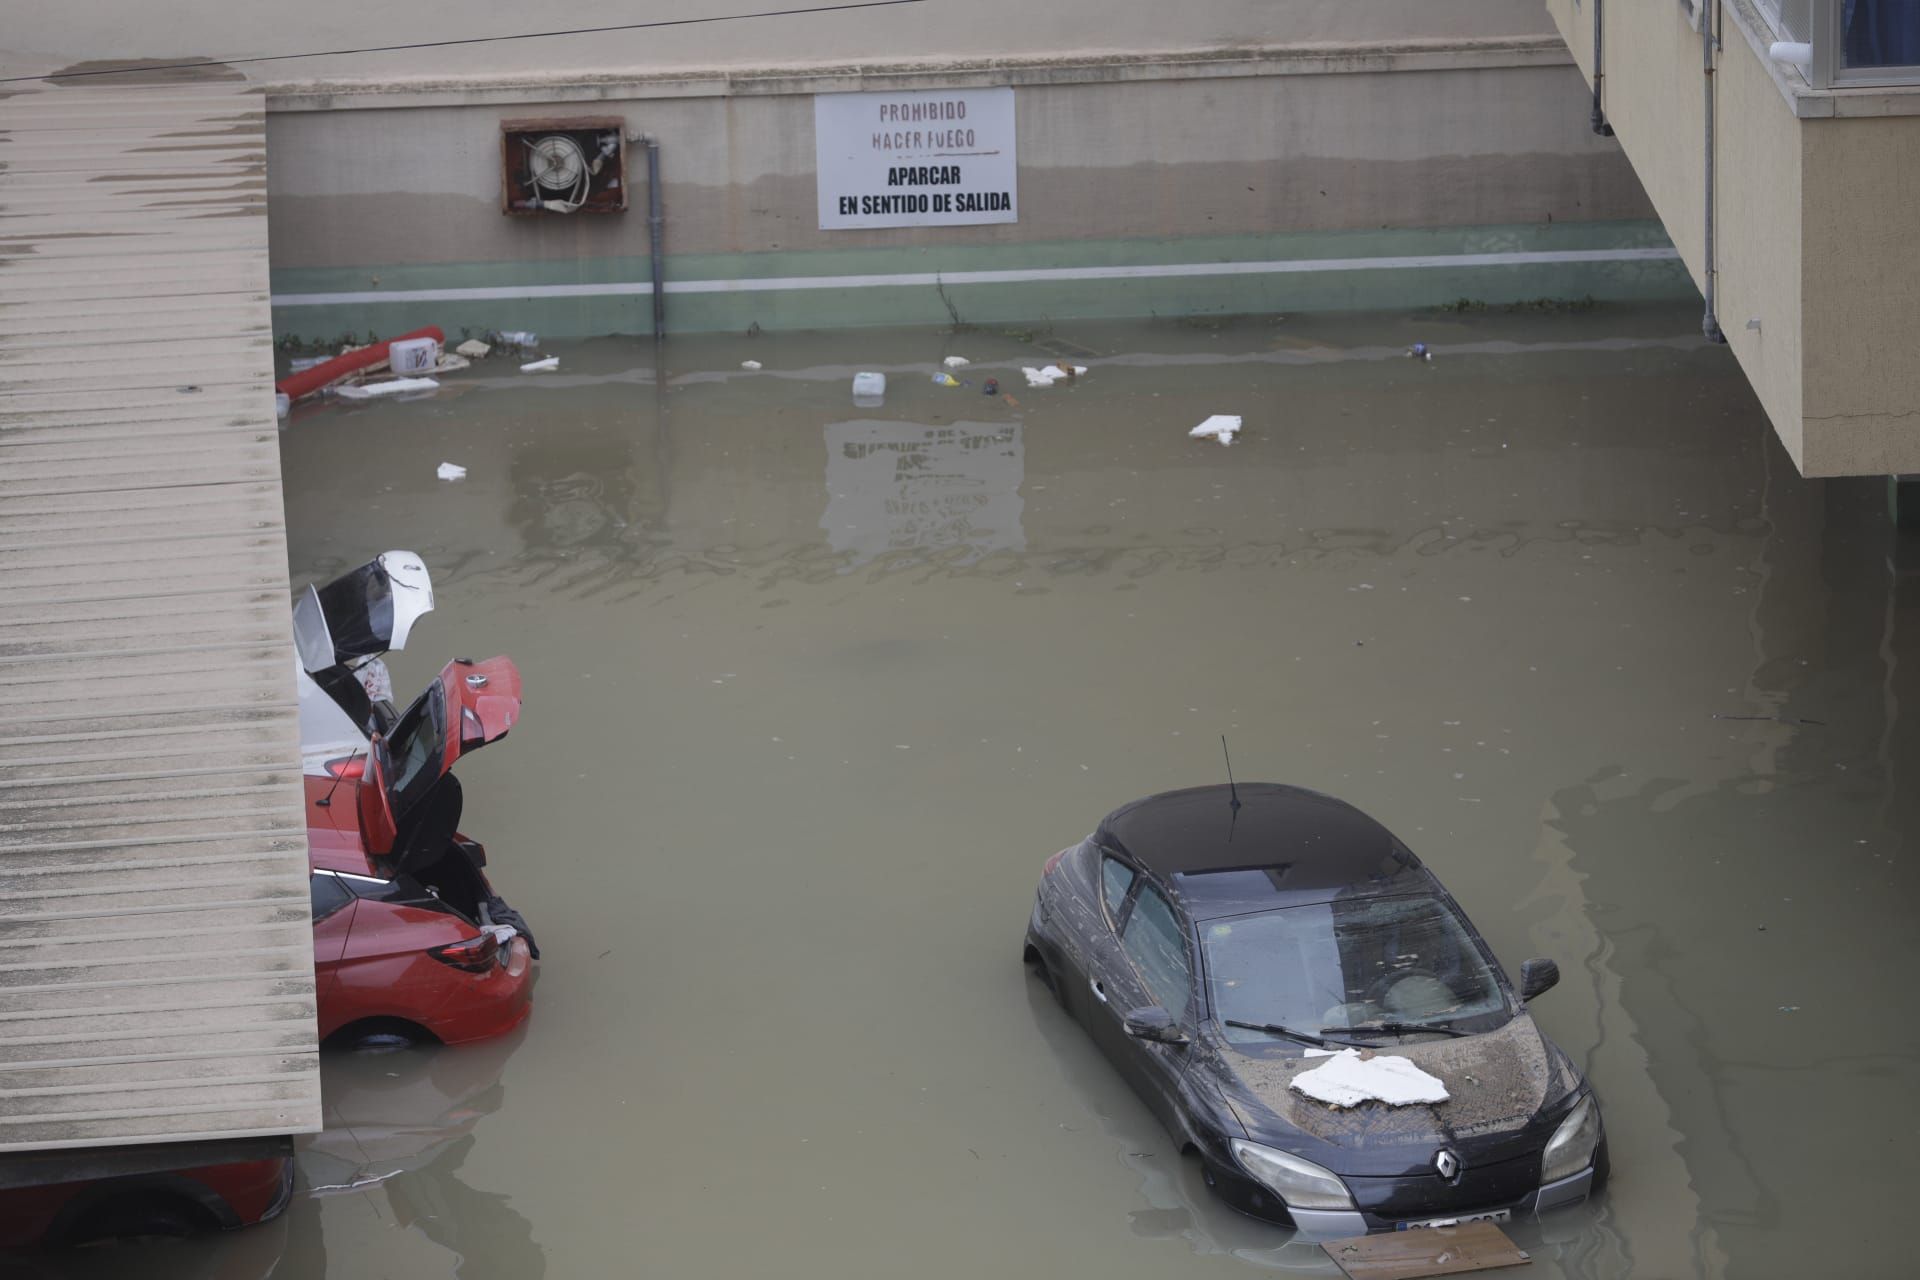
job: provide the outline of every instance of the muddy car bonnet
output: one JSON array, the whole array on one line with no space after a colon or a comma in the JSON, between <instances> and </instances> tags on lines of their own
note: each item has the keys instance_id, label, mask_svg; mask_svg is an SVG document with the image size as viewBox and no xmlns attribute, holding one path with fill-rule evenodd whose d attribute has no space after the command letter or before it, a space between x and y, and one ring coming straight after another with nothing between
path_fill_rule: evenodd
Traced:
<instances>
[{"instance_id":1,"label":"muddy car bonnet","mask_svg":"<svg viewBox=\"0 0 1920 1280\"><path fill-rule=\"evenodd\" d=\"M1226 1101L1255 1140L1290 1149L1300 1147L1295 1135L1308 1140L1309 1157L1344 1175L1392 1175L1423 1167L1437 1145L1453 1146L1479 1164L1536 1155L1552 1128L1541 1117L1557 1115L1580 1081L1563 1055L1540 1035L1530 1015L1523 1012L1495 1030L1468 1037L1415 1043L1378 1043L1367 1046L1375 1053L1401 1056L1443 1081L1450 1098L1436 1105L1389 1106L1368 1101L1352 1108L1334 1108L1290 1088L1295 1076L1320 1067L1326 1058L1304 1054L1298 1047L1278 1045L1251 1050L1222 1047L1220 1054L1237 1087L1228 1087Z\"/></svg>"}]
</instances>

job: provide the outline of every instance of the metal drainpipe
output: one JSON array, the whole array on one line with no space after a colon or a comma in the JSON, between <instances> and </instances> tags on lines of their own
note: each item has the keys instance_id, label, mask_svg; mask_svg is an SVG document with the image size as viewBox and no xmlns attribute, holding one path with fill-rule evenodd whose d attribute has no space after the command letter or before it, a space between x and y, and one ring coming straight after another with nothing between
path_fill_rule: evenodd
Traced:
<instances>
[{"instance_id":1,"label":"metal drainpipe","mask_svg":"<svg viewBox=\"0 0 1920 1280\"><path fill-rule=\"evenodd\" d=\"M1716 171L1715 160L1715 125L1714 58L1716 19L1719 9L1718 0L1697 0L1698 4L1714 6L1700 14L1703 63L1705 137L1704 142L1704 291L1705 306L1702 323L1703 334L1710 342L1725 344L1727 340L1717 319L1716 304L1715 200Z\"/></svg>"},{"instance_id":2,"label":"metal drainpipe","mask_svg":"<svg viewBox=\"0 0 1920 1280\"><path fill-rule=\"evenodd\" d=\"M1594 17L1593 40L1593 101L1590 121L1593 132L1604 137L1614 136L1614 130L1606 119L1602 104L1603 62L1603 13L1605 0L1592 0Z\"/></svg>"},{"instance_id":3,"label":"metal drainpipe","mask_svg":"<svg viewBox=\"0 0 1920 1280\"><path fill-rule=\"evenodd\" d=\"M660 186L659 143L649 135L645 140L647 155L649 206L649 241L651 264L653 336L657 344L665 335L664 282L663 275L663 218Z\"/></svg>"}]
</instances>

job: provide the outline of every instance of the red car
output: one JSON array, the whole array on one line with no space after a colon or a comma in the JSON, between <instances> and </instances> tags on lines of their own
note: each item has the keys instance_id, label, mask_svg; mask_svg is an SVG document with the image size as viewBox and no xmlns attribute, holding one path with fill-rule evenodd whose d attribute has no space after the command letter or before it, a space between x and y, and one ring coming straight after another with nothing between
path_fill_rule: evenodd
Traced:
<instances>
[{"instance_id":1,"label":"red car","mask_svg":"<svg viewBox=\"0 0 1920 1280\"><path fill-rule=\"evenodd\" d=\"M523 919L495 894L484 872L485 848L458 833L463 795L450 767L460 756L504 736L520 715L520 673L508 658L457 660L383 733L373 735L367 752L328 761L327 776L306 778L319 1035L325 1041L362 1044L390 1037L457 1043L498 1035L518 1025L529 1013L535 943Z\"/></svg>"},{"instance_id":2,"label":"red car","mask_svg":"<svg viewBox=\"0 0 1920 1280\"><path fill-rule=\"evenodd\" d=\"M71 1245L120 1238L184 1236L205 1231L242 1228L280 1215L291 1199L294 1172L293 1159L285 1155L257 1160L178 1169L163 1169L0 1190L0 1249ZM138 1164L140 1152L130 1152L123 1163Z\"/></svg>"}]
</instances>

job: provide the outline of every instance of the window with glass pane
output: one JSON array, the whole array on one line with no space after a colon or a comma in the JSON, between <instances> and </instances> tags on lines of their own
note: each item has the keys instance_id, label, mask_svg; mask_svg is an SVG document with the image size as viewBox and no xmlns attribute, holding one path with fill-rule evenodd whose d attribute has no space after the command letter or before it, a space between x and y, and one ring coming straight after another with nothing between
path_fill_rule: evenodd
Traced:
<instances>
[{"instance_id":1,"label":"window with glass pane","mask_svg":"<svg viewBox=\"0 0 1920 1280\"><path fill-rule=\"evenodd\" d=\"M1920 3L1915 0L1840 0L1841 62L1848 68L1920 67Z\"/></svg>"},{"instance_id":2,"label":"window with glass pane","mask_svg":"<svg viewBox=\"0 0 1920 1280\"><path fill-rule=\"evenodd\" d=\"M1144 886L1123 934L1123 945L1157 1003L1177 1019L1183 1015L1189 997L1190 970L1184 933L1167 900L1152 886Z\"/></svg>"},{"instance_id":3,"label":"window with glass pane","mask_svg":"<svg viewBox=\"0 0 1920 1280\"><path fill-rule=\"evenodd\" d=\"M1102 871L1103 894L1109 918L1117 920L1121 906L1134 877L1134 871L1110 856L1102 856Z\"/></svg>"},{"instance_id":4,"label":"window with glass pane","mask_svg":"<svg viewBox=\"0 0 1920 1280\"><path fill-rule=\"evenodd\" d=\"M1805 43L1811 41L1813 28L1812 10L1812 0L1757 0L1759 7L1772 22L1776 32L1784 39Z\"/></svg>"}]
</instances>

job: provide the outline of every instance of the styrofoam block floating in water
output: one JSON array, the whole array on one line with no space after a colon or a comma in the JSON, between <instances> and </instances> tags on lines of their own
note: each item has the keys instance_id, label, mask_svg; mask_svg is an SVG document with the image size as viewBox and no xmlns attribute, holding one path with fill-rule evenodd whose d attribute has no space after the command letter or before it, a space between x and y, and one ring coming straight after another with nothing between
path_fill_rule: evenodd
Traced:
<instances>
[{"instance_id":1,"label":"styrofoam block floating in water","mask_svg":"<svg viewBox=\"0 0 1920 1280\"><path fill-rule=\"evenodd\" d=\"M857 397L876 397L884 395L887 381L884 373L864 371L855 373L852 385L852 394Z\"/></svg>"},{"instance_id":2,"label":"styrofoam block floating in water","mask_svg":"<svg viewBox=\"0 0 1920 1280\"><path fill-rule=\"evenodd\" d=\"M334 393L342 399L362 400L409 393L436 390L440 385L437 380L429 377L401 378L371 383L342 385L334 389Z\"/></svg>"},{"instance_id":3,"label":"styrofoam block floating in water","mask_svg":"<svg viewBox=\"0 0 1920 1280\"><path fill-rule=\"evenodd\" d=\"M1241 430L1242 418L1237 415L1213 415L1190 430L1189 435L1194 438L1209 438L1216 439L1223 445L1231 445L1235 434Z\"/></svg>"},{"instance_id":4,"label":"styrofoam block floating in water","mask_svg":"<svg viewBox=\"0 0 1920 1280\"><path fill-rule=\"evenodd\" d=\"M1042 388L1052 386L1056 381L1084 376L1087 372L1087 366L1050 364L1042 368L1023 367L1022 371L1030 388Z\"/></svg>"}]
</instances>

